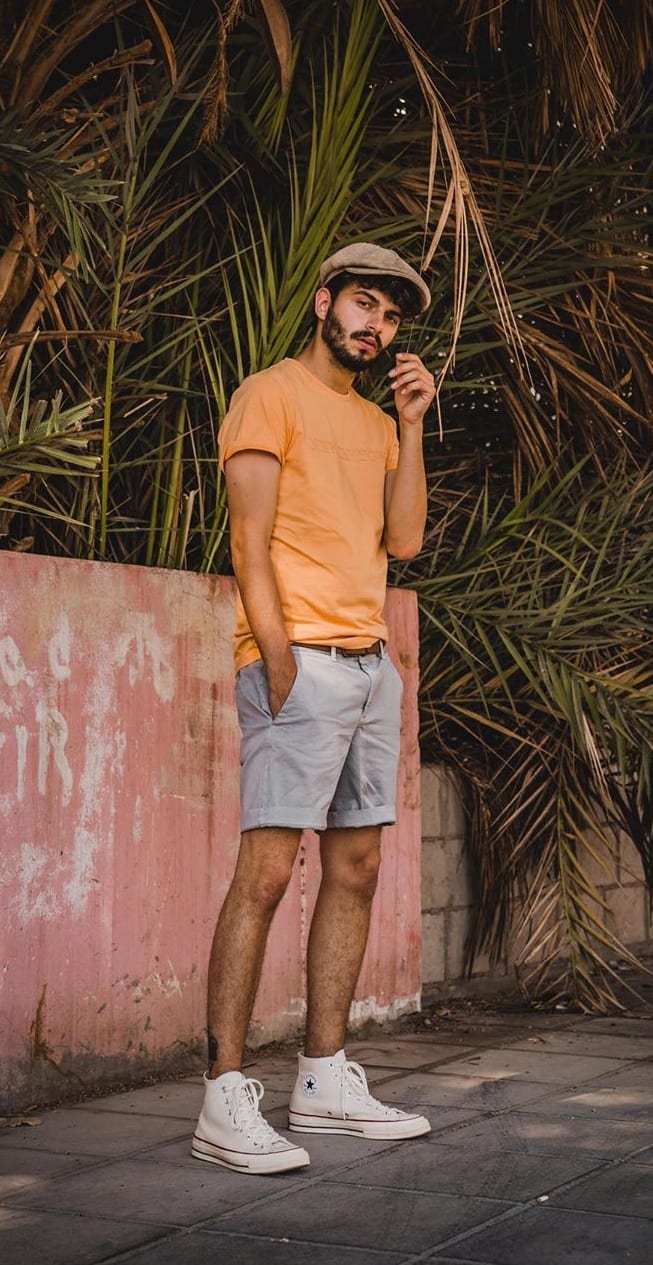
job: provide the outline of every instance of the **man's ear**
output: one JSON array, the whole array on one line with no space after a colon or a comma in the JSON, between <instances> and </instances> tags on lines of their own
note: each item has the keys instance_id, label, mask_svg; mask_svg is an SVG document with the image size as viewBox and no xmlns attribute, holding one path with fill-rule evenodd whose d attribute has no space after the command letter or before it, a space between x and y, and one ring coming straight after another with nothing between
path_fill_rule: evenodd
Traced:
<instances>
[{"instance_id":1,"label":"man's ear","mask_svg":"<svg viewBox=\"0 0 653 1265\"><path fill-rule=\"evenodd\" d=\"M317 319L324 320L331 305L331 295L329 290L325 287L320 287L317 291L315 297L315 303L314 308Z\"/></svg>"}]
</instances>

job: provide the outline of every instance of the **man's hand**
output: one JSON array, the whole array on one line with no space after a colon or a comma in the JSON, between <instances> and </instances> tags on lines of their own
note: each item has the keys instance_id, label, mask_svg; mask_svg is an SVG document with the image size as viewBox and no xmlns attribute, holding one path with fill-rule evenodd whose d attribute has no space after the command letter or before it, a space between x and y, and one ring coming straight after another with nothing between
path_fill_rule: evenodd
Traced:
<instances>
[{"instance_id":1,"label":"man's hand","mask_svg":"<svg viewBox=\"0 0 653 1265\"><path fill-rule=\"evenodd\" d=\"M286 656L278 663L265 662L265 668L268 685L268 696L271 714L274 720L279 713L290 693L295 681L297 673L297 664L289 646Z\"/></svg>"},{"instance_id":2,"label":"man's hand","mask_svg":"<svg viewBox=\"0 0 653 1265\"><path fill-rule=\"evenodd\" d=\"M408 353L396 353L396 367L390 371L391 384L395 394L395 402L400 423L411 425L421 422L435 395L435 385L434 378L416 354Z\"/></svg>"}]
</instances>

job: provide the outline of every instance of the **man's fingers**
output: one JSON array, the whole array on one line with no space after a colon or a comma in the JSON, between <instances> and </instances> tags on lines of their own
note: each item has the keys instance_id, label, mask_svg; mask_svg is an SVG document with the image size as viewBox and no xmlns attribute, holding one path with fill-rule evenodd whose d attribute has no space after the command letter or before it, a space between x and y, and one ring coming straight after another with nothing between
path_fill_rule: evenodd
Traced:
<instances>
[{"instance_id":1,"label":"man's fingers","mask_svg":"<svg viewBox=\"0 0 653 1265\"><path fill-rule=\"evenodd\" d=\"M392 389L395 391L404 391L408 389L421 392L430 393L435 391L435 385L432 377L416 372L409 373L398 375L392 383Z\"/></svg>"},{"instance_id":2,"label":"man's fingers","mask_svg":"<svg viewBox=\"0 0 653 1265\"><path fill-rule=\"evenodd\" d=\"M428 375L415 371L411 371L397 375L393 381L394 388L405 386L413 383L428 387L434 386L432 378Z\"/></svg>"},{"instance_id":3,"label":"man's fingers","mask_svg":"<svg viewBox=\"0 0 653 1265\"><path fill-rule=\"evenodd\" d=\"M394 382L399 383L409 380L413 380L417 377L425 381L434 385L434 377L419 358L411 355L408 361L404 360L393 368L389 373L389 377Z\"/></svg>"},{"instance_id":4,"label":"man's fingers","mask_svg":"<svg viewBox=\"0 0 653 1265\"><path fill-rule=\"evenodd\" d=\"M389 375L393 391L398 396L411 397L401 402L400 410L416 406L418 400L422 400L423 406L422 412L428 407L435 395L435 382L434 377L415 353L397 353L395 367L391 370Z\"/></svg>"}]
</instances>

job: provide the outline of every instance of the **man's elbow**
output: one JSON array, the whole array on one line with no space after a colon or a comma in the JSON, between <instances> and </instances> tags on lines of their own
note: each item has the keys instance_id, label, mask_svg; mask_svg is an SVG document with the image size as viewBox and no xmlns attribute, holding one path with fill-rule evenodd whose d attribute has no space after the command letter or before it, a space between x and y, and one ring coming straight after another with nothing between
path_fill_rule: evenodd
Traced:
<instances>
[{"instance_id":1,"label":"man's elbow","mask_svg":"<svg viewBox=\"0 0 653 1265\"><path fill-rule=\"evenodd\" d=\"M407 561L413 559L420 553L423 546L423 534L418 537L408 538L401 540L396 540L390 539L386 540L386 549L389 556L400 561Z\"/></svg>"}]
</instances>

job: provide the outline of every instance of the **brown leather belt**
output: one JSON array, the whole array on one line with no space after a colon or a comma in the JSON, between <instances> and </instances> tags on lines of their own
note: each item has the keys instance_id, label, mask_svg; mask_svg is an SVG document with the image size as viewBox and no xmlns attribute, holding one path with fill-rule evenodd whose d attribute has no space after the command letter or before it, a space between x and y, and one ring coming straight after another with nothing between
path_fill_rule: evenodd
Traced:
<instances>
[{"instance_id":1,"label":"brown leather belt","mask_svg":"<svg viewBox=\"0 0 653 1265\"><path fill-rule=\"evenodd\" d=\"M333 647L328 645L293 642L292 644L300 648L304 648L330 654L334 652L337 656L350 657L357 657L365 655L373 654L379 657L383 654L383 650L385 643L379 639L370 645L357 649L348 649L340 647Z\"/></svg>"}]
</instances>

